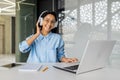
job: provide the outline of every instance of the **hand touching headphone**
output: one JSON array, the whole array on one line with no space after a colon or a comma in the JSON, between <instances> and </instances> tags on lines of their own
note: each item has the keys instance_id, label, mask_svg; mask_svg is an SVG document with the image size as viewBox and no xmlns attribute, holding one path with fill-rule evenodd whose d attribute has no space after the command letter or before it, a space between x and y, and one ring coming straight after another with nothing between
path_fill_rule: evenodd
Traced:
<instances>
[{"instance_id":1,"label":"hand touching headphone","mask_svg":"<svg viewBox=\"0 0 120 80\"><path fill-rule=\"evenodd\" d=\"M50 12L46 10L42 12L39 17L38 22L41 27L43 23L43 17L42 16L47 13L48 14L52 14L56 12ZM57 17L55 15L56 21L53 28L56 28L58 25Z\"/></svg>"}]
</instances>

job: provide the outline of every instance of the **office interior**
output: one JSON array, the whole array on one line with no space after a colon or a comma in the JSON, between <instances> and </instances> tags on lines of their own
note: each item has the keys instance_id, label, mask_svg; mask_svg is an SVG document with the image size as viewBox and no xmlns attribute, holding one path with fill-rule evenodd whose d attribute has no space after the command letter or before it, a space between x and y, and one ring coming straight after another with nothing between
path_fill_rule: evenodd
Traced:
<instances>
[{"instance_id":1,"label":"office interior","mask_svg":"<svg viewBox=\"0 0 120 80\"><path fill-rule=\"evenodd\" d=\"M19 42L23 40L28 36L34 33L35 25L39 15L42 11L47 10L56 11L58 15L58 27L52 31L61 35L65 43L65 50L66 56L71 57L75 57L80 58L83 52L85 47L88 40L115 40L117 41L109 58L108 64L113 65L120 64L120 0L1 0L0 3L0 53L1 57L0 58L3 59L2 57L7 56L11 56L11 59L16 62L25 62L29 53L25 54L22 54L19 50ZM8 59L10 58L5 58Z\"/></svg>"}]
</instances>

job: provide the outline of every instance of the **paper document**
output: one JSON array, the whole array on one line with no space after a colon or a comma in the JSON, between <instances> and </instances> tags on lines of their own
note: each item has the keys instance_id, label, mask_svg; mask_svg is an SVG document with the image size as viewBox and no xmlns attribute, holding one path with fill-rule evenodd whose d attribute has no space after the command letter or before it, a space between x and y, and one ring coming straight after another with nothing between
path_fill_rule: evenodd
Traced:
<instances>
[{"instance_id":1,"label":"paper document","mask_svg":"<svg viewBox=\"0 0 120 80\"><path fill-rule=\"evenodd\" d=\"M42 66L41 64L23 64L19 69L19 71L39 71Z\"/></svg>"}]
</instances>

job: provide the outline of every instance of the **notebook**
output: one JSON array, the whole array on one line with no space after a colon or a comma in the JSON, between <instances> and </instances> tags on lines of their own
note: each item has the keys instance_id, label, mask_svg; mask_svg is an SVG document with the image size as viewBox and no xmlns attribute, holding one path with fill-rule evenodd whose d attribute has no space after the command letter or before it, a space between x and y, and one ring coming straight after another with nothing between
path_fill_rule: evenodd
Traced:
<instances>
[{"instance_id":1,"label":"notebook","mask_svg":"<svg viewBox=\"0 0 120 80\"><path fill-rule=\"evenodd\" d=\"M66 64L62 65L54 65L55 68L60 69L62 70L71 72L77 74L84 73L96 70L103 68L104 68L107 63L109 59L109 57L116 42L117 41L111 40L91 40L93 41L88 41L83 54L81 58L79 63L76 64L76 62L74 65L72 64L68 66L68 64L64 65Z\"/></svg>"},{"instance_id":2,"label":"notebook","mask_svg":"<svg viewBox=\"0 0 120 80\"><path fill-rule=\"evenodd\" d=\"M24 65L20 66L19 71L39 71L41 69L42 65L40 64L22 64Z\"/></svg>"}]
</instances>

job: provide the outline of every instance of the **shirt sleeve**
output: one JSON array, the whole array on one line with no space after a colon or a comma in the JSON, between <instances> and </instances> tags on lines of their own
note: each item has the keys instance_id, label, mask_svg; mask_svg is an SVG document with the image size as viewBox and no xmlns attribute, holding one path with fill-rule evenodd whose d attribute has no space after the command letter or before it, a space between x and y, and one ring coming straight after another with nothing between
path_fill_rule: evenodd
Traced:
<instances>
[{"instance_id":1,"label":"shirt sleeve","mask_svg":"<svg viewBox=\"0 0 120 80\"><path fill-rule=\"evenodd\" d=\"M64 57L65 57L64 50L64 42L62 38L60 38L58 50L57 56L59 61L61 61L61 58Z\"/></svg>"},{"instance_id":2,"label":"shirt sleeve","mask_svg":"<svg viewBox=\"0 0 120 80\"><path fill-rule=\"evenodd\" d=\"M25 38L27 39L19 43L19 48L20 52L25 53L29 51L30 51L30 47L27 42L26 40L28 40L31 36L32 38L32 35L30 36L27 38Z\"/></svg>"}]
</instances>

